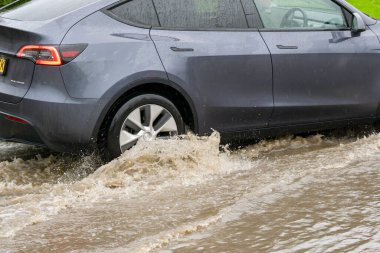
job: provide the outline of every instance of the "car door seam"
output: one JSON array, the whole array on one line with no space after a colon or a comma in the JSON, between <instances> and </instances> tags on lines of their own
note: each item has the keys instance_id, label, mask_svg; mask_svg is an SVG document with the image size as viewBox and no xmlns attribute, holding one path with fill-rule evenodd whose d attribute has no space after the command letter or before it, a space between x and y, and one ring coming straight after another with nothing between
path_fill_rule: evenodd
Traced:
<instances>
[{"instance_id":1,"label":"car door seam","mask_svg":"<svg viewBox=\"0 0 380 253\"><path fill-rule=\"evenodd\" d=\"M272 84L272 111L269 117L267 125L269 128L271 120L274 114L275 108L275 96L274 91L275 93L274 84L274 72L273 57L269 47L267 43L262 35L261 31L259 30L260 37L261 37L264 43L268 50L270 57L272 70L271 74Z\"/></svg>"},{"instance_id":2,"label":"car door seam","mask_svg":"<svg viewBox=\"0 0 380 253\"><path fill-rule=\"evenodd\" d=\"M153 39L151 34L152 28L150 28L149 31L149 36L156 50L156 52L158 56L162 66L165 72L167 78L169 81L169 76L165 66L162 59L157 47L157 46L154 40Z\"/></svg>"}]
</instances>

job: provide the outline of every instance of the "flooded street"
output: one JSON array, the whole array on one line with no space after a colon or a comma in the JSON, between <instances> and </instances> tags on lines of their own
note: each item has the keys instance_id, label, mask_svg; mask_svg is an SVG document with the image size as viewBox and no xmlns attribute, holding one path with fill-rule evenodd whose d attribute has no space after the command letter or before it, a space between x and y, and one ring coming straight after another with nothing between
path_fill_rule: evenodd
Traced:
<instances>
[{"instance_id":1,"label":"flooded street","mask_svg":"<svg viewBox=\"0 0 380 253\"><path fill-rule=\"evenodd\" d=\"M264 141L238 150L219 149L219 136L215 134L208 138L187 137L183 140L161 140L153 142L142 142L118 159L99 168L99 160L95 156L75 157L52 155L40 148L0 142L0 252L190 252L380 252L380 135L371 135L367 137L325 137L321 135L282 138Z\"/></svg>"}]
</instances>

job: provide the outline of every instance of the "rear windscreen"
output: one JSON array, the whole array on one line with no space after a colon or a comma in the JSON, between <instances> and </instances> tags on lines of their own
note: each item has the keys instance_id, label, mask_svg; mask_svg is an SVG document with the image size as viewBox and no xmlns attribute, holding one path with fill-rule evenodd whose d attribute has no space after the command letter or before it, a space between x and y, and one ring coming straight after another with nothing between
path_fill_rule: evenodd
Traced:
<instances>
[{"instance_id":1,"label":"rear windscreen","mask_svg":"<svg viewBox=\"0 0 380 253\"><path fill-rule=\"evenodd\" d=\"M0 7L0 16L5 18L26 21L41 21L50 19L61 16L74 10L94 2L98 2L100 0L14 0L12 1L4 1L6 2L11 2Z\"/></svg>"}]
</instances>

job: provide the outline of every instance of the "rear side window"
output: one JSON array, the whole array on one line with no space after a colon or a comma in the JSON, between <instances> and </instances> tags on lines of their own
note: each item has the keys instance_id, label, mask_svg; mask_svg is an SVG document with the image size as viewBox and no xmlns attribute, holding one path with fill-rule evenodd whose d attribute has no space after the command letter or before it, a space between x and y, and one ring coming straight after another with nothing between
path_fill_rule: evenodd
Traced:
<instances>
[{"instance_id":1,"label":"rear side window","mask_svg":"<svg viewBox=\"0 0 380 253\"><path fill-rule=\"evenodd\" d=\"M100 0L21 0L19 1L14 1L11 5L6 5L4 9L0 9L0 16L6 18L25 21L42 21L54 18L60 16L87 5L98 1Z\"/></svg>"},{"instance_id":2,"label":"rear side window","mask_svg":"<svg viewBox=\"0 0 380 253\"><path fill-rule=\"evenodd\" d=\"M121 5L116 6L109 10L113 15L122 20L127 21L138 24L157 27L159 24L157 16L154 8L152 0L134 0L128 2Z\"/></svg>"},{"instance_id":3,"label":"rear side window","mask_svg":"<svg viewBox=\"0 0 380 253\"><path fill-rule=\"evenodd\" d=\"M248 26L244 11L240 0L153 0L155 5L161 27L166 28L191 28L200 29L204 28L208 29L217 28L248 28Z\"/></svg>"}]
</instances>

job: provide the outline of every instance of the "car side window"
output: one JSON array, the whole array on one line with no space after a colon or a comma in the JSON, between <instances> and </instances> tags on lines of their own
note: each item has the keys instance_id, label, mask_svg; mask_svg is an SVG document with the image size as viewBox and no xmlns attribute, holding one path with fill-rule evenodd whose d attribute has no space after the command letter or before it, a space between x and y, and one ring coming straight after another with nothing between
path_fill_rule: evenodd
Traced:
<instances>
[{"instance_id":1,"label":"car side window","mask_svg":"<svg viewBox=\"0 0 380 253\"><path fill-rule=\"evenodd\" d=\"M159 26L158 20L152 0L132 0L112 8L109 11L116 17L121 20L134 23L138 25L155 26Z\"/></svg>"},{"instance_id":2,"label":"car side window","mask_svg":"<svg viewBox=\"0 0 380 253\"><path fill-rule=\"evenodd\" d=\"M264 28L271 29L328 29L326 30L344 29L349 27L344 12L343 8L331 0L296 0L298 1L290 0L253 0L256 6L262 21Z\"/></svg>"},{"instance_id":3,"label":"car side window","mask_svg":"<svg viewBox=\"0 0 380 253\"><path fill-rule=\"evenodd\" d=\"M202 29L211 29L248 28L247 20L240 0L153 0L155 5L161 27L166 28L179 28Z\"/></svg>"}]
</instances>

